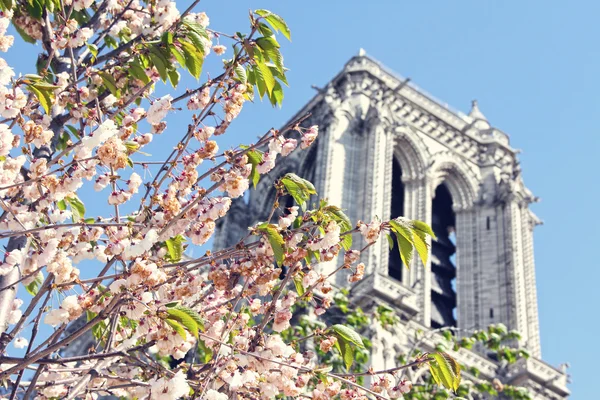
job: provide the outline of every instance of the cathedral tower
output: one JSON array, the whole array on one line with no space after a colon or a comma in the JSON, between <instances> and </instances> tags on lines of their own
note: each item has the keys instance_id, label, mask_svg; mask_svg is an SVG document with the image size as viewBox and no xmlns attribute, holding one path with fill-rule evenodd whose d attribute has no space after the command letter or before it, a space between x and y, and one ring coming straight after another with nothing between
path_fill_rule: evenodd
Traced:
<instances>
[{"instance_id":1,"label":"cathedral tower","mask_svg":"<svg viewBox=\"0 0 600 400\"><path fill-rule=\"evenodd\" d=\"M316 143L307 151L293 153L259 182L259 187L251 192L249 202L234 201L235 214L244 217L219 220L215 248L233 245L246 232L249 216L265 219L274 198L273 181L290 171L313 182L320 196L340 206L352 220L370 221L376 217L385 220L399 216L422 220L431 225L437 237L431 244L428 264L424 269L416 259L410 269L404 268L396 250L390 251L386 240L381 240L362 256L367 268L365 279L352 288L353 295L384 301L394 306L398 312L426 329L453 326L469 331L500 323L521 333L522 343L543 367L536 367L542 379L554 381L559 395L540 398L564 398L568 393L565 375L538 360L541 356L533 247L533 228L540 222L528 207L536 199L523 183L516 149L510 147L508 135L491 125L474 100L469 114L454 110L362 54L351 59L340 73L297 114L311 113L309 124L319 124L321 134ZM346 285L345 276L337 275L337 284Z\"/></svg>"}]
</instances>

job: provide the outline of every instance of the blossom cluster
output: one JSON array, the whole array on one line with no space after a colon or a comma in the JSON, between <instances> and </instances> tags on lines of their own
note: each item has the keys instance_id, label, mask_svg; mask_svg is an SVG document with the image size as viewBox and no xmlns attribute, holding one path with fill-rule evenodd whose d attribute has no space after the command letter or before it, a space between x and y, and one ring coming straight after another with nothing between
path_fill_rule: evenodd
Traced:
<instances>
[{"instance_id":1,"label":"blossom cluster","mask_svg":"<svg viewBox=\"0 0 600 400\"><path fill-rule=\"evenodd\" d=\"M226 132L259 87L238 70L252 71L257 60L250 60L252 38L233 37L236 55L225 63L225 73L179 95L155 95L162 79L178 87L178 67L193 72L208 54L224 55L228 47L219 43L219 34L208 29L209 19L205 13L179 12L174 1L63 0L61 13L44 10L44 19L29 10L4 10L0 16L0 51L8 51L15 39L6 32L11 21L27 40L41 42L44 52L37 74L19 76L0 58L0 207L0 238L10 239L0 269L0 281L15 276L25 289L8 300L7 337L14 338L12 347L26 351L21 363L0 366L0 379L12 379L32 363L44 358L33 383L40 399L106 395L167 400L189 397L224 399L235 393L241 398L263 398L309 396L315 399L363 399L365 392L360 385L315 378L314 371L323 367L313 351L283 339L291 330L296 309L310 302L317 317L333 306L335 289L320 263L343 259L340 269L352 269L349 282L359 282L366 274L361 251L344 247L342 221L301 211L299 206L280 208L264 226L256 224L238 245L194 258L185 250L208 244L221 220L259 177L273 171L279 159L312 146L320 135L318 126L301 127L302 118L279 131L272 129L252 145L221 151L215 139ZM157 134L176 135L167 128L167 120L180 109L178 103L183 101L194 115L183 137L174 138L172 152L154 172L142 158ZM95 355L53 363L53 354L90 330L96 339ZM372 384L372 391L399 398L409 383L383 379ZM56 330L38 349L35 334L23 338L24 326L46 324ZM180 362L200 346L209 358L202 364L193 362L167 369L165 359ZM380 221L358 224L366 243L375 243L381 231ZM327 334L320 342L321 351L330 352L338 339ZM191 60L188 36L200 58ZM31 295L34 303L22 310L25 296ZM92 187L96 193L93 201L83 201ZM294 197L293 191L284 192L279 185L279 194ZM88 278L90 271L99 271L96 277Z\"/></svg>"}]
</instances>

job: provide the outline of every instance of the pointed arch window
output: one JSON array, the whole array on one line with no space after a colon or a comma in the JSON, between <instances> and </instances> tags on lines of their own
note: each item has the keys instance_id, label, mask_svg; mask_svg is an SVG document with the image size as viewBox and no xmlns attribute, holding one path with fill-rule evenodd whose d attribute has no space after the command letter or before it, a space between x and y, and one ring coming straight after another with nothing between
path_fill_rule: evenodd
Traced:
<instances>
[{"instance_id":1,"label":"pointed arch window","mask_svg":"<svg viewBox=\"0 0 600 400\"><path fill-rule=\"evenodd\" d=\"M454 236L456 218L453 208L453 201L452 196L446 184L442 183L435 189L435 196L432 203L432 218L431 225L437 239L432 240L431 255L431 269L432 273L431 296L432 307L431 316L431 327L436 328L448 326L456 326L455 312L456 304L456 295L454 281L456 274L456 267L454 263L454 255L456 251Z\"/></svg>"},{"instance_id":2,"label":"pointed arch window","mask_svg":"<svg viewBox=\"0 0 600 400\"><path fill-rule=\"evenodd\" d=\"M404 216L404 201L405 189L402 180L402 168L398 159L395 156L392 160L392 194L390 212L390 218L396 218L400 216ZM398 249L394 248L389 251L388 272L389 276L402 282L404 268Z\"/></svg>"}]
</instances>

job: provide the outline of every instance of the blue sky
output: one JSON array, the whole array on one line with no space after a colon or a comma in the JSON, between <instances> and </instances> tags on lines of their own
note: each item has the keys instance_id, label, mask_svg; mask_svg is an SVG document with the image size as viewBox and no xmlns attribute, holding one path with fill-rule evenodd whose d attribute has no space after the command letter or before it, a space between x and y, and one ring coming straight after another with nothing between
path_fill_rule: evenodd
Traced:
<instances>
[{"instance_id":1,"label":"blue sky","mask_svg":"<svg viewBox=\"0 0 600 400\"><path fill-rule=\"evenodd\" d=\"M600 110L600 48L598 44L600 26L597 22L600 5L593 1L564 2L552 1L377 1L305 0L301 2L268 0L208 1L201 2L211 19L211 27L224 32L247 31L248 8L267 8L283 16L292 29L292 43L282 45L290 83L282 109L273 109L265 102L247 106L227 137L220 141L221 148L251 141L269 128L280 126L315 94L310 85L325 85L360 48L389 67L455 108L468 112L471 100L476 99L491 123L510 135L512 146L523 150L521 158L526 185L543 200L532 207L545 224L536 230L535 244L543 358L551 364L571 363L573 399L595 399L594 358L599 356L593 342L600 324L593 310L600 304L599 275L591 251L600 241L593 217L600 192L596 163L600 158L600 140L597 133ZM30 45L18 44L5 57L18 72L34 72L27 64L35 56ZM169 130L157 142L170 145L184 133L187 120L169 122ZM187 78L183 83L192 86L194 82ZM179 1L181 10L188 1Z\"/></svg>"}]
</instances>

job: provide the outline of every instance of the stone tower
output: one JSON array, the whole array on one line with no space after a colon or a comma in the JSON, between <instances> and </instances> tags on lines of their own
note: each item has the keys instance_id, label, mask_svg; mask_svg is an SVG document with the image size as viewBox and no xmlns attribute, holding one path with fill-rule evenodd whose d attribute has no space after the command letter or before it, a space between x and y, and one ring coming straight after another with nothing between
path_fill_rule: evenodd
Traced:
<instances>
[{"instance_id":1,"label":"stone tower","mask_svg":"<svg viewBox=\"0 0 600 400\"><path fill-rule=\"evenodd\" d=\"M351 59L340 73L297 114L312 113L308 124L319 124L321 135L309 150L295 152L260 181L257 190L251 191L248 203L238 200L233 203L230 215L219 221L214 246L220 248L233 245L246 233L249 225L268 216L274 196L273 181L289 171L315 183L319 197L328 198L330 203L341 206L352 221L370 221L376 217L387 220L401 215L429 223L438 237L431 245L428 264L424 269L416 259L410 269L403 268L397 250L390 251L385 239L369 248L362 260L367 266L366 278L351 289L357 301L382 301L392 306L410 321L412 329L432 329L451 326L467 331L501 323L522 333L522 344L534 356L507 374L513 383L535 388L541 399L565 399L568 395L565 374L539 360L541 356L533 247L533 228L541 222L528 207L536 199L523 183L516 150L510 146L508 135L491 125L474 101L468 115L452 109L363 54ZM492 373L497 366L469 351L462 361L469 365L476 364ZM401 335L376 334L383 340L402 347ZM373 358L386 368L386 356L382 350L374 350ZM338 274L338 285L346 285L344 276Z\"/></svg>"}]
</instances>

